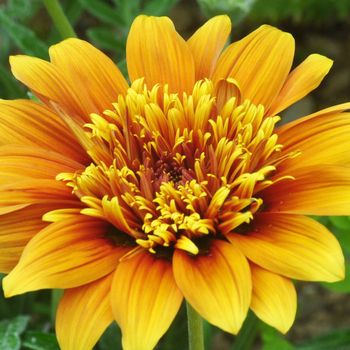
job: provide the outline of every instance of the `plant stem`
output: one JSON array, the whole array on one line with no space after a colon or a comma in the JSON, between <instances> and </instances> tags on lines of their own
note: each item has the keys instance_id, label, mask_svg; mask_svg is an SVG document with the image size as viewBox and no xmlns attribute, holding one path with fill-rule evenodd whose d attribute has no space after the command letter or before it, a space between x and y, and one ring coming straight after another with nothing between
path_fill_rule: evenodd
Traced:
<instances>
[{"instance_id":1,"label":"plant stem","mask_svg":"<svg viewBox=\"0 0 350 350\"><path fill-rule=\"evenodd\" d=\"M251 349L252 345L254 342L257 332L257 330L259 322L258 318L251 312L250 311L240 331L235 338L235 339L232 350L247 350Z\"/></svg>"},{"instance_id":2,"label":"plant stem","mask_svg":"<svg viewBox=\"0 0 350 350\"><path fill-rule=\"evenodd\" d=\"M71 37L77 37L77 36L74 30L66 16L58 0L43 0L43 2L58 31L64 40L65 39Z\"/></svg>"},{"instance_id":3,"label":"plant stem","mask_svg":"<svg viewBox=\"0 0 350 350\"><path fill-rule=\"evenodd\" d=\"M204 350L203 324L203 322L201 316L193 309L191 305L187 302L186 304L187 308L188 331L189 343L189 350Z\"/></svg>"}]
</instances>

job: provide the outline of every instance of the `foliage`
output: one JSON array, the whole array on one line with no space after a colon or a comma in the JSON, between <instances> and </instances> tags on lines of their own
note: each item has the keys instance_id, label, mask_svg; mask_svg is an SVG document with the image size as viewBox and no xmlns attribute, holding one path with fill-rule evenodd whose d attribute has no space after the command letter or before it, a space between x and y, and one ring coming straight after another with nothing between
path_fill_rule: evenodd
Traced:
<instances>
[{"instance_id":1,"label":"foliage","mask_svg":"<svg viewBox=\"0 0 350 350\"><path fill-rule=\"evenodd\" d=\"M125 49L127 34L134 17L141 13L152 15L160 15L169 14L170 10L177 4L179 0L113 0L109 1L91 0L61 0L64 10L80 37L87 39L101 49L107 51L118 64L122 71L126 74ZM28 93L11 75L7 57L12 54L22 53L48 59L48 47L61 39L51 23L40 0L9 0L0 4L0 98L11 98L28 97ZM350 0L284 0L197 0L204 15L208 17L221 13L228 13L236 24L249 14L249 22L270 22L274 23L285 20L303 24L312 23L322 24L331 21L341 21L346 19L350 12ZM57 350L58 346L54 333L53 314L50 305L52 299L49 291L31 293L7 300L0 296L0 349L5 350L27 349L40 350ZM301 344L294 344L270 327L261 325L256 321L250 325L258 328L264 350L288 350L345 349L350 347L350 329L334 330L328 334L311 339ZM337 283L321 285L334 292L350 293L350 217L329 217L321 220L339 239L347 259L346 280ZM174 343L178 349L186 349L187 342L185 312L183 308L168 332L158 346L158 350L169 350L174 348ZM107 330L97 345L96 350L105 350L118 347L121 342L120 330L114 323ZM241 348L241 344L254 340L254 329L244 330L236 339L225 335L234 350ZM205 342L208 349L212 347L219 331L205 322Z\"/></svg>"},{"instance_id":2,"label":"foliage","mask_svg":"<svg viewBox=\"0 0 350 350\"><path fill-rule=\"evenodd\" d=\"M68 18L73 26L76 25L79 36L88 40L101 49L107 50L112 57L117 61L122 71L126 74L125 51L126 38L133 19L141 13L152 15L163 15L168 13L179 0L151 0L143 1L115 0L111 2L96 0L63 0L61 3ZM26 97L26 91L15 80L9 72L8 58L11 54L22 53L42 58L48 59L48 46L61 40L57 31L52 25L40 0L8 0L4 5L0 5L0 40L1 44L0 57L0 98L11 98Z\"/></svg>"},{"instance_id":3,"label":"foliage","mask_svg":"<svg viewBox=\"0 0 350 350\"><path fill-rule=\"evenodd\" d=\"M301 24L316 23L321 24L337 21L346 20L350 12L350 0L344 0L294 0L282 1L278 0L257 0L250 14L250 20L262 22L273 22L275 23L282 20L290 20Z\"/></svg>"}]
</instances>

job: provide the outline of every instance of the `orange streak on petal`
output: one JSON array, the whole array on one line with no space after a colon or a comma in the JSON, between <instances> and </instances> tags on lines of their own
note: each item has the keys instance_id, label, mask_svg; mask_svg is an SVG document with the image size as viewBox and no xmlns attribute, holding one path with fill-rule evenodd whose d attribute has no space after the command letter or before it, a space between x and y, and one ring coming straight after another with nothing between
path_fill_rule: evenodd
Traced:
<instances>
[{"instance_id":1,"label":"orange streak on petal","mask_svg":"<svg viewBox=\"0 0 350 350\"><path fill-rule=\"evenodd\" d=\"M73 173L84 168L82 164L74 161L62 154L52 151L25 145L5 145L0 147L0 185L8 183L31 178L34 179L54 179L58 173L65 172L71 172Z\"/></svg>"},{"instance_id":2,"label":"orange streak on petal","mask_svg":"<svg viewBox=\"0 0 350 350\"><path fill-rule=\"evenodd\" d=\"M265 30L263 25L256 30L252 32L248 35L242 39L229 45L220 56L214 71L213 76L213 81L216 82L222 79L226 79L229 77L235 63L235 59L236 59L242 54L243 54L247 47L251 45L255 42L260 40L265 34Z\"/></svg>"},{"instance_id":3,"label":"orange streak on petal","mask_svg":"<svg viewBox=\"0 0 350 350\"><path fill-rule=\"evenodd\" d=\"M24 204L11 207L12 210L7 213L4 211L0 213L0 244L1 248L0 263L0 271L7 274L18 262L24 248L31 238L48 224L44 223L41 218L46 211L55 208L55 206L45 204L41 205L33 205Z\"/></svg>"},{"instance_id":4,"label":"orange streak on petal","mask_svg":"<svg viewBox=\"0 0 350 350\"><path fill-rule=\"evenodd\" d=\"M322 117L326 117L335 114L350 110L350 102L345 102L347 103L344 103L329 107L316 112L301 118L299 118L278 128L278 132L281 133L289 129L289 128L293 128L300 124L304 123L310 119Z\"/></svg>"},{"instance_id":5,"label":"orange streak on petal","mask_svg":"<svg viewBox=\"0 0 350 350\"><path fill-rule=\"evenodd\" d=\"M282 152L286 154L290 152L301 151L301 156L286 161L282 163L278 170L279 177L282 171L288 174L292 174L298 169L307 166L319 165L323 166L324 164L345 165L350 163L350 113L339 113L335 112L324 116L317 116L313 118L306 118L303 122L291 125L287 128L278 129L278 140L283 146Z\"/></svg>"},{"instance_id":6,"label":"orange streak on petal","mask_svg":"<svg viewBox=\"0 0 350 350\"><path fill-rule=\"evenodd\" d=\"M177 284L183 293L187 301L209 322L223 330L234 334L238 332L246 316L250 304L252 287L251 282L251 277L248 264L244 256L237 247L223 241L216 240L211 243L210 252L206 255L191 256L185 252L179 250L175 250L173 261L173 266L175 278Z\"/></svg>"},{"instance_id":7,"label":"orange streak on petal","mask_svg":"<svg viewBox=\"0 0 350 350\"><path fill-rule=\"evenodd\" d=\"M226 43L231 30L231 22L228 16L223 15L214 17L209 20L202 26L189 38L187 42L194 59L196 70L196 81L205 78L210 78L213 72L220 53Z\"/></svg>"},{"instance_id":8,"label":"orange streak on petal","mask_svg":"<svg viewBox=\"0 0 350 350\"><path fill-rule=\"evenodd\" d=\"M107 327L113 320L113 316L110 303L110 290L113 274L110 274L103 278L83 286L66 290L59 304L56 319L56 334L61 348L67 350L81 350L92 349Z\"/></svg>"},{"instance_id":9,"label":"orange streak on petal","mask_svg":"<svg viewBox=\"0 0 350 350\"><path fill-rule=\"evenodd\" d=\"M297 307L297 296L294 285L290 279L281 276L264 269L252 263L250 265L252 274L253 286L253 293L252 297L251 308L258 317L266 323L279 330L280 332L285 333L290 329L294 321Z\"/></svg>"},{"instance_id":10,"label":"orange streak on petal","mask_svg":"<svg viewBox=\"0 0 350 350\"><path fill-rule=\"evenodd\" d=\"M74 159L79 162L87 160L86 154L75 139L72 133L57 115L44 106L32 101L22 100L16 100L12 101L0 100L0 135L1 133L0 145L17 144L25 146L36 147L64 154L68 158Z\"/></svg>"},{"instance_id":11,"label":"orange streak on petal","mask_svg":"<svg viewBox=\"0 0 350 350\"><path fill-rule=\"evenodd\" d=\"M164 259L158 259L146 251L144 251L120 262L115 273L111 293L111 300L113 312L116 320L121 328L123 336L122 342L124 350L149 350L153 349L161 337L169 327L174 318L177 313L182 301L182 295L175 283L170 262Z\"/></svg>"},{"instance_id":12,"label":"orange streak on petal","mask_svg":"<svg viewBox=\"0 0 350 350\"><path fill-rule=\"evenodd\" d=\"M169 91L179 93L192 91L195 80L195 68L193 58L190 50L187 44L176 31L173 24L169 18L165 17L150 17L142 15L136 18L131 26L127 42L126 52L128 69L129 75L132 81L144 77L147 85L150 90L155 84L169 84Z\"/></svg>"},{"instance_id":13,"label":"orange streak on petal","mask_svg":"<svg viewBox=\"0 0 350 350\"><path fill-rule=\"evenodd\" d=\"M333 63L333 61L324 56L316 54L313 54L309 56L298 66L290 73L281 90L273 104L268 112L269 115L275 115L288 107L305 96L310 92L318 87L331 68Z\"/></svg>"},{"instance_id":14,"label":"orange streak on petal","mask_svg":"<svg viewBox=\"0 0 350 350\"><path fill-rule=\"evenodd\" d=\"M264 25L243 39L229 46L218 61L217 70L213 76L215 82L221 79L230 77L236 80L241 88L243 98L251 100L255 104L262 104L267 108L269 107L281 89L288 75L292 64L294 53L294 40L292 36L273 27Z\"/></svg>"},{"instance_id":15,"label":"orange streak on petal","mask_svg":"<svg viewBox=\"0 0 350 350\"><path fill-rule=\"evenodd\" d=\"M338 281L344 278L344 258L339 244L335 237L322 225L310 218L296 215L276 214L265 213L257 215L254 221L254 225L249 233L242 235L235 233L226 236L232 243L237 245L251 261L272 272L291 278L310 281L324 281L331 282Z\"/></svg>"},{"instance_id":16,"label":"orange streak on petal","mask_svg":"<svg viewBox=\"0 0 350 350\"><path fill-rule=\"evenodd\" d=\"M114 246L104 236L107 229L106 224L101 221L80 215L69 219L51 224L39 232L26 246L18 264L3 281L4 290L7 297L27 292L47 288L71 288L86 284L104 276L114 270L121 255L125 254L128 249Z\"/></svg>"},{"instance_id":17,"label":"orange streak on petal","mask_svg":"<svg viewBox=\"0 0 350 350\"><path fill-rule=\"evenodd\" d=\"M10 63L13 75L32 90L42 100L49 105L53 102L57 103L63 107L72 117L76 118L80 121L89 120L89 114L93 112L98 112L98 110L88 99L80 100L79 95L76 90L81 90L81 86L72 86L63 75L62 75L57 67L50 63L41 59L22 55L10 56Z\"/></svg>"},{"instance_id":18,"label":"orange streak on petal","mask_svg":"<svg viewBox=\"0 0 350 350\"><path fill-rule=\"evenodd\" d=\"M285 213L311 215L350 215L350 167L346 167L329 165L317 165L309 167L301 167L297 169L293 169L293 172L288 174L293 176L296 180L291 180L278 182L267 189L259 193L263 199L266 207L266 211L274 213ZM289 172L287 167L286 172Z\"/></svg>"},{"instance_id":19,"label":"orange streak on petal","mask_svg":"<svg viewBox=\"0 0 350 350\"><path fill-rule=\"evenodd\" d=\"M217 101L216 102L218 110L219 111L221 111L224 106L228 101L228 100L233 97L237 100L235 100L235 104L237 105L241 104L241 91L239 85L236 80L235 80L231 78L226 78L228 79L222 79L218 81L215 87L216 92L215 93Z\"/></svg>"},{"instance_id":20,"label":"orange streak on petal","mask_svg":"<svg viewBox=\"0 0 350 350\"><path fill-rule=\"evenodd\" d=\"M73 86L78 86L77 93L80 100L86 99L93 103L98 109L101 112L112 107L112 103L117 101L119 94L125 94L128 87L127 82L120 72L117 66L104 54L86 41L74 38L70 38L55 45L51 46L49 50L51 61L58 69L61 75Z\"/></svg>"}]
</instances>

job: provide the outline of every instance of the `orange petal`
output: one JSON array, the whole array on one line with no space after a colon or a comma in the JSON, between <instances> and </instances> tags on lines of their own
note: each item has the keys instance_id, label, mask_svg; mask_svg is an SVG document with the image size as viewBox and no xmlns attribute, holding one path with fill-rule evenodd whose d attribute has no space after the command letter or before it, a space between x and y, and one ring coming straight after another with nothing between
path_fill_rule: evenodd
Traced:
<instances>
[{"instance_id":1,"label":"orange petal","mask_svg":"<svg viewBox=\"0 0 350 350\"><path fill-rule=\"evenodd\" d=\"M22 180L12 182L5 182L5 184L0 184L0 212L5 213L14 211L13 208L24 207L34 204L45 204L51 207L52 205L56 208L78 207L81 206L81 202L72 194L70 189L64 184L53 179L42 179L26 178L24 176Z\"/></svg>"},{"instance_id":2,"label":"orange petal","mask_svg":"<svg viewBox=\"0 0 350 350\"><path fill-rule=\"evenodd\" d=\"M293 215L264 213L257 215L253 222L250 232L244 235L233 233L226 236L232 243L237 245L250 260L264 268L278 274L292 278L310 281L323 281L332 282L340 280L344 278L344 258L338 242L334 236L322 225L310 218L302 216Z\"/></svg>"},{"instance_id":3,"label":"orange petal","mask_svg":"<svg viewBox=\"0 0 350 350\"><path fill-rule=\"evenodd\" d=\"M230 45L224 52L219 59L216 70L213 75L214 82L231 77L236 80L241 88L243 98L251 100L254 104L263 104L267 110L280 91L286 79L291 68L294 54L294 40L292 36L273 27L264 25L246 37L239 41Z\"/></svg>"},{"instance_id":4,"label":"orange petal","mask_svg":"<svg viewBox=\"0 0 350 350\"><path fill-rule=\"evenodd\" d=\"M31 291L47 288L72 288L89 283L106 275L114 270L121 255L125 253L126 249L113 246L111 242L104 237L107 229L105 222L80 215L66 220L51 224L38 233L28 244L24 250L19 263L3 281L4 292L7 297Z\"/></svg>"},{"instance_id":5,"label":"orange petal","mask_svg":"<svg viewBox=\"0 0 350 350\"><path fill-rule=\"evenodd\" d=\"M277 129L281 132L281 130L285 130L291 127L295 127L296 125L301 124L310 119L312 119L318 117L324 117L333 114L339 113L350 110L350 102L346 102L348 103L344 103L332 106L321 110L306 116L302 118L299 118L292 122L286 124Z\"/></svg>"},{"instance_id":6,"label":"orange petal","mask_svg":"<svg viewBox=\"0 0 350 350\"><path fill-rule=\"evenodd\" d=\"M216 104L219 112L223 108L230 98L234 97L236 99L235 103L237 105L241 104L241 90L236 80L232 79L233 78L229 78L227 79L222 79L218 81L215 87Z\"/></svg>"},{"instance_id":7,"label":"orange petal","mask_svg":"<svg viewBox=\"0 0 350 350\"><path fill-rule=\"evenodd\" d=\"M311 119L307 118L301 123L284 128L278 131L279 136L278 140L283 146L282 152L287 153L297 151L301 151L301 156L291 159L280 165L279 172L289 172L291 175L296 169L306 166L310 166L327 164L344 165L350 163L350 113L334 113L325 116L315 117Z\"/></svg>"},{"instance_id":8,"label":"orange petal","mask_svg":"<svg viewBox=\"0 0 350 350\"><path fill-rule=\"evenodd\" d=\"M149 89L156 84L168 84L170 91L180 93L184 91L188 92L192 91L195 80L195 70L194 61L190 50L187 44L176 31L173 24L169 18L165 17L150 17L141 15L134 20L129 33L126 50L128 70L131 81L144 77Z\"/></svg>"},{"instance_id":9,"label":"orange petal","mask_svg":"<svg viewBox=\"0 0 350 350\"><path fill-rule=\"evenodd\" d=\"M78 86L79 99L88 98L101 112L107 109L112 109L112 102L117 102L119 94L125 94L128 86L126 81L115 64L104 54L86 41L74 38L70 38L50 47L49 53L51 61L58 69L61 75L73 86Z\"/></svg>"},{"instance_id":10,"label":"orange petal","mask_svg":"<svg viewBox=\"0 0 350 350\"><path fill-rule=\"evenodd\" d=\"M196 81L205 78L210 78L213 72L219 56L227 40L231 30L231 22L229 16L224 15L214 17L209 20L195 32L187 42L194 59L196 71Z\"/></svg>"},{"instance_id":11,"label":"orange petal","mask_svg":"<svg viewBox=\"0 0 350 350\"><path fill-rule=\"evenodd\" d=\"M350 168L346 167L326 165L320 166L302 167L289 174L295 177L295 180L288 180L279 182L260 193L266 207L266 211L278 213L288 213L310 215L350 215Z\"/></svg>"},{"instance_id":12,"label":"orange petal","mask_svg":"<svg viewBox=\"0 0 350 350\"><path fill-rule=\"evenodd\" d=\"M46 107L32 101L26 100L16 100L12 101L0 100L0 135L1 133L0 145L19 144L29 146L34 146L58 152L63 154L67 157L80 161L85 161L87 157L85 153L67 127L57 115L53 113Z\"/></svg>"},{"instance_id":13,"label":"orange petal","mask_svg":"<svg viewBox=\"0 0 350 350\"><path fill-rule=\"evenodd\" d=\"M61 349L70 350L83 350L92 349L110 323L113 321L113 316L110 303L110 291L113 273L103 278L83 286L66 290L59 304L56 319L56 332L59 344Z\"/></svg>"},{"instance_id":14,"label":"orange petal","mask_svg":"<svg viewBox=\"0 0 350 350\"><path fill-rule=\"evenodd\" d=\"M236 334L239 330L246 316L250 304L251 296L251 277L248 264L244 256L236 246L219 240L214 240L211 244L210 253L203 255L192 256L180 250L175 250L173 261L175 279L177 284L183 293L187 301L209 322L225 331Z\"/></svg>"},{"instance_id":15,"label":"orange petal","mask_svg":"<svg viewBox=\"0 0 350 350\"><path fill-rule=\"evenodd\" d=\"M250 264L253 284L253 290L251 308L258 317L266 323L279 330L280 332L285 333L290 329L294 321L297 307L297 296L294 285L290 279L281 276L264 269L254 264Z\"/></svg>"},{"instance_id":16,"label":"orange petal","mask_svg":"<svg viewBox=\"0 0 350 350\"><path fill-rule=\"evenodd\" d=\"M71 85L69 81L60 73L58 67L46 61L37 58L20 55L10 57L10 63L13 75L35 93L41 100L49 105L53 102L58 104L71 116L77 118L80 122L89 121L89 115L93 112L98 112L98 109L85 97L81 99L84 89L77 85Z\"/></svg>"},{"instance_id":17,"label":"orange petal","mask_svg":"<svg viewBox=\"0 0 350 350\"><path fill-rule=\"evenodd\" d=\"M182 296L174 281L173 275L170 262L164 259L157 258L146 251L142 252L122 260L117 267L112 285L111 296L112 309L115 318L121 328L123 336L122 340L123 350L149 350L153 349L163 334L166 332L178 311L182 301Z\"/></svg>"},{"instance_id":18,"label":"orange petal","mask_svg":"<svg viewBox=\"0 0 350 350\"><path fill-rule=\"evenodd\" d=\"M23 207L19 206L17 211L13 206L13 210L0 216L0 271L3 273L8 273L18 262L24 248L32 237L47 225L41 219L42 215L48 210L53 209L56 207L45 204L43 205L35 205Z\"/></svg>"},{"instance_id":19,"label":"orange petal","mask_svg":"<svg viewBox=\"0 0 350 350\"><path fill-rule=\"evenodd\" d=\"M310 92L318 87L331 68L333 63L333 61L324 56L316 54L313 54L309 56L298 66L290 73L281 90L270 109L268 113L270 115L275 115L288 107L305 96Z\"/></svg>"},{"instance_id":20,"label":"orange petal","mask_svg":"<svg viewBox=\"0 0 350 350\"><path fill-rule=\"evenodd\" d=\"M49 179L54 180L57 174L63 172L75 172L85 167L84 166L74 161L59 153L31 146L19 145L11 145L0 146L0 186L5 184L13 183L20 180L24 180L29 178L38 179Z\"/></svg>"}]
</instances>

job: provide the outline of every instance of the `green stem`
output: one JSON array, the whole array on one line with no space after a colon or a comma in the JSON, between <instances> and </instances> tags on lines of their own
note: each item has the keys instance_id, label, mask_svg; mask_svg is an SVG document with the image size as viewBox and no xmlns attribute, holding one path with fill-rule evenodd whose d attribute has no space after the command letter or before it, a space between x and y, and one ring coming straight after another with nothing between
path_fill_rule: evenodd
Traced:
<instances>
[{"instance_id":1,"label":"green stem","mask_svg":"<svg viewBox=\"0 0 350 350\"><path fill-rule=\"evenodd\" d=\"M203 324L203 322L201 316L193 309L191 305L187 302L186 304L187 308L188 331L189 343L189 350L204 350Z\"/></svg>"},{"instance_id":2,"label":"green stem","mask_svg":"<svg viewBox=\"0 0 350 350\"><path fill-rule=\"evenodd\" d=\"M74 30L62 9L62 8L58 0L43 0L43 2L46 8L56 27L63 39L65 39L71 37L77 37L77 36Z\"/></svg>"},{"instance_id":3,"label":"green stem","mask_svg":"<svg viewBox=\"0 0 350 350\"><path fill-rule=\"evenodd\" d=\"M234 344L232 350L247 350L251 349L255 339L257 333L259 321L257 317L251 312L250 312L247 317L240 331L236 337L235 338Z\"/></svg>"}]
</instances>

